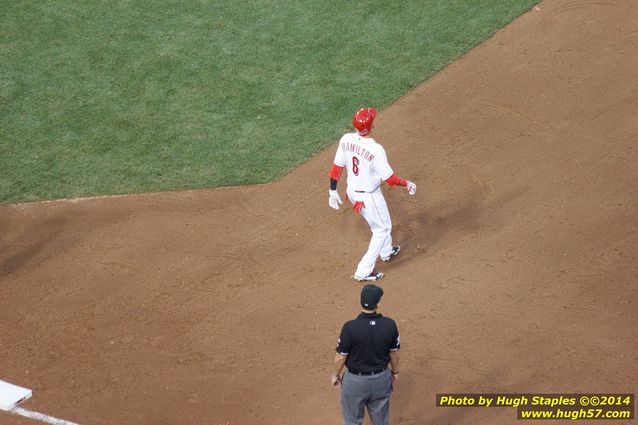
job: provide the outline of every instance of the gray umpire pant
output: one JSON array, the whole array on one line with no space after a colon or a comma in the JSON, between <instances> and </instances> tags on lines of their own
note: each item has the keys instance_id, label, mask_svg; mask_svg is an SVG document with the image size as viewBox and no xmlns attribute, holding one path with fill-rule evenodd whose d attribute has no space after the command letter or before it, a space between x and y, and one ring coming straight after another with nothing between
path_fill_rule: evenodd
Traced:
<instances>
[{"instance_id":1,"label":"gray umpire pant","mask_svg":"<svg viewBox=\"0 0 638 425\"><path fill-rule=\"evenodd\" d=\"M392 390L392 381L390 369L386 369L385 371L376 375L362 376L353 374L346 372L342 380L341 395L341 404L344 421L344 425L361 425L364 420L365 410L366 406L373 425L389 425L389 416L390 398Z\"/></svg>"}]
</instances>

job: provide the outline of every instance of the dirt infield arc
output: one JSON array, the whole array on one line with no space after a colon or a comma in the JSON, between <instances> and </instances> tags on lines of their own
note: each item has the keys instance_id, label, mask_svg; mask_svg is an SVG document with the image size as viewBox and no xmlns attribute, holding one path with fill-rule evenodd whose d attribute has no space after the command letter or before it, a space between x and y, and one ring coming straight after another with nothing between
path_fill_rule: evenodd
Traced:
<instances>
[{"instance_id":1,"label":"dirt infield arc","mask_svg":"<svg viewBox=\"0 0 638 425\"><path fill-rule=\"evenodd\" d=\"M638 379L638 317L636 280L638 269L638 5L637 1L545 1L378 115L376 130L398 175L416 180L420 190L415 198L398 189L385 189L402 252L395 262L383 266L384 312L399 323L403 348L401 378L392 401L392 423L401 425L442 424L517 424L515 409L435 408L435 393L636 392ZM355 316L360 285L349 278L368 240L367 227L352 211L335 212L327 206L327 172L334 152L332 146L277 182L260 186L0 206L0 378L35 390L25 407L86 425L241 424L339 424L338 393L328 386L332 352L342 322ZM0 423L21 425L34 422L0 412Z\"/></svg>"}]
</instances>

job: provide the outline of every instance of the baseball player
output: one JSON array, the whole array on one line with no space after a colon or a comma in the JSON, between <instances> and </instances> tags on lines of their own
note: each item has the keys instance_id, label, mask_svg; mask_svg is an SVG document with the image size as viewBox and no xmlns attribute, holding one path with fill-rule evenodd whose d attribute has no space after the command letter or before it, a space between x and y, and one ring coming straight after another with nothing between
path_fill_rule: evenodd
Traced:
<instances>
[{"instance_id":1,"label":"baseball player","mask_svg":"<svg viewBox=\"0 0 638 425\"><path fill-rule=\"evenodd\" d=\"M410 195L416 194L416 186L413 182L397 177L388 163L384 148L370 136L376 114L375 108L361 108L354 114L353 121L355 132L345 134L340 141L330 173L329 206L337 210L342 201L337 191L337 184L344 166L347 170L347 198L353 205L353 210L360 213L370 226L372 234L368 249L360 261L353 277L358 281L377 281L385 275L381 272L373 270L378 258L386 262L399 253L400 246L393 246L391 233L392 227L390 215L380 185L383 180L391 187L398 185L406 187Z\"/></svg>"}]
</instances>

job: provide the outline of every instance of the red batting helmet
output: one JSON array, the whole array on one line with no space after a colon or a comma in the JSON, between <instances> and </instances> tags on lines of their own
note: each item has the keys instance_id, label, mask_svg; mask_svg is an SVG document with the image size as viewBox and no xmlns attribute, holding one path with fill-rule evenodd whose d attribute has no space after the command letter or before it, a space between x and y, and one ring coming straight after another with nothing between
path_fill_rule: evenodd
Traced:
<instances>
[{"instance_id":1,"label":"red batting helmet","mask_svg":"<svg viewBox=\"0 0 638 425\"><path fill-rule=\"evenodd\" d=\"M353 120L353 124L359 135L363 136L368 134L371 130L373 122L376 116L376 109L372 108L360 108L354 115Z\"/></svg>"}]
</instances>

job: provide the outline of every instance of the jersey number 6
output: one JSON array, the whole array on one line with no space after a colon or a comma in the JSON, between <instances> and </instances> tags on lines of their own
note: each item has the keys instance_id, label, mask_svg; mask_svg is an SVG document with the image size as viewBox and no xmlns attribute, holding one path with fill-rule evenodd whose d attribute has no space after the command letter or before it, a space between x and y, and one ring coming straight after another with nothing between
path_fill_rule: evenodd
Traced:
<instances>
[{"instance_id":1,"label":"jersey number 6","mask_svg":"<svg viewBox=\"0 0 638 425\"><path fill-rule=\"evenodd\" d=\"M355 156L353 156L352 159L352 170L355 176L359 174L359 166L358 168L359 163L359 159Z\"/></svg>"}]
</instances>

